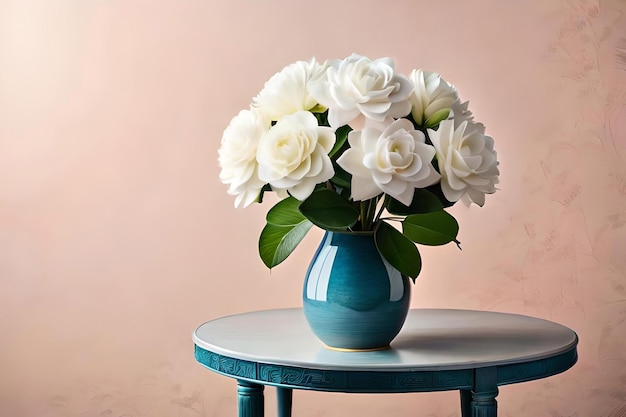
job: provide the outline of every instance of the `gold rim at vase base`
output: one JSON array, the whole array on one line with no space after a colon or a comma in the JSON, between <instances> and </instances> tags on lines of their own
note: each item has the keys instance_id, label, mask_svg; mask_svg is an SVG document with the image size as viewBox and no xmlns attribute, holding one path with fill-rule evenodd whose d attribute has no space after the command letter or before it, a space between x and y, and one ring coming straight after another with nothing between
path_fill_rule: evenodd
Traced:
<instances>
[{"instance_id":1,"label":"gold rim at vase base","mask_svg":"<svg viewBox=\"0 0 626 417\"><path fill-rule=\"evenodd\" d=\"M325 344L324 345L325 348L333 351L344 352L369 352L386 350L391 349L391 346L389 345L379 347L371 348L366 348L362 349L356 348L341 348L329 346Z\"/></svg>"}]
</instances>

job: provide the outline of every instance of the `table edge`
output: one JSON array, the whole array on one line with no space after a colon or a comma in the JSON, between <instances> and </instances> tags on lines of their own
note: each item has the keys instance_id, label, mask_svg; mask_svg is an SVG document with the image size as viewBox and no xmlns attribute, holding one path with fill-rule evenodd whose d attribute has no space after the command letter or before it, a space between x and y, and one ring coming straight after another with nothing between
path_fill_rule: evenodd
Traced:
<instances>
[{"instance_id":1,"label":"table edge","mask_svg":"<svg viewBox=\"0 0 626 417\"><path fill-rule=\"evenodd\" d=\"M294 389L305 389L319 391L363 393L397 393L439 391L470 389L474 387L476 369L484 367L467 367L463 369L433 370L413 370L407 369L399 371L383 370L360 371L354 370L334 370L298 367L243 360L222 355L206 350L195 344L195 358L202 365L212 371L222 375L259 384ZM529 381L548 377L564 372L573 366L578 360L577 348L573 346L568 350L552 357L512 364L496 366L497 386Z\"/></svg>"}]
</instances>

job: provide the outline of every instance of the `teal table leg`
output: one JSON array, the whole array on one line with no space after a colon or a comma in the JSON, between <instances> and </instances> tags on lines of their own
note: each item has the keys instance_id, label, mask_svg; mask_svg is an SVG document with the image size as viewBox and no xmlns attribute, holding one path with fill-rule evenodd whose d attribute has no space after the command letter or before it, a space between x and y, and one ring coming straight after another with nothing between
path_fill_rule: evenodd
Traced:
<instances>
[{"instance_id":1,"label":"teal table leg","mask_svg":"<svg viewBox=\"0 0 626 417\"><path fill-rule=\"evenodd\" d=\"M475 370L474 389L472 390L471 417L497 417L497 402L495 398L498 394L497 379L497 367L488 367L486 368L479 368Z\"/></svg>"},{"instance_id":2,"label":"teal table leg","mask_svg":"<svg viewBox=\"0 0 626 417\"><path fill-rule=\"evenodd\" d=\"M292 399L293 393L292 389L286 388L277 387L277 401L278 417L292 417Z\"/></svg>"},{"instance_id":3,"label":"teal table leg","mask_svg":"<svg viewBox=\"0 0 626 417\"><path fill-rule=\"evenodd\" d=\"M472 394L471 390L460 390L461 410L461 417L471 417L471 413L472 407L471 403L472 401Z\"/></svg>"},{"instance_id":4,"label":"teal table leg","mask_svg":"<svg viewBox=\"0 0 626 417\"><path fill-rule=\"evenodd\" d=\"M238 417L264 417L264 398L263 394L264 386L262 385L240 380L238 380L238 385L237 389L238 397Z\"/></svg>"}]
</instances>

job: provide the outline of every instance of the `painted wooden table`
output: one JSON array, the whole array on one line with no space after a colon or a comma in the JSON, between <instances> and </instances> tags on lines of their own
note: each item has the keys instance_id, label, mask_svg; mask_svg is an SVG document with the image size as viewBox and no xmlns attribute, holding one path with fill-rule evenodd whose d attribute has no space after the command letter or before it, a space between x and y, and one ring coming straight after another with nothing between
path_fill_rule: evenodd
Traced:
<instances>
[{"instance_id":1,"label":"painted wooden table","mask_svg":"<svg viewBox=\"0 0 626 417\"><path fill-rule=\"evenodd\" d=\"M277 389L279 417L291 417L292 389L353 393L397 393L460 390L461 416L466 417L496 417L498 386L543 378L563 372L577 362L577 334L566 327L549 321L520 315L470 310L423 309L411 310L402 331L387 350L364 352L344 352L328 350L311 333L300 308L254 312L220 318L200 325L193 334L196 360L209 369L238 381L238 405L240 417L262 417L264 412L263 386L273 386Z\"/></svg>"}]
</instances>

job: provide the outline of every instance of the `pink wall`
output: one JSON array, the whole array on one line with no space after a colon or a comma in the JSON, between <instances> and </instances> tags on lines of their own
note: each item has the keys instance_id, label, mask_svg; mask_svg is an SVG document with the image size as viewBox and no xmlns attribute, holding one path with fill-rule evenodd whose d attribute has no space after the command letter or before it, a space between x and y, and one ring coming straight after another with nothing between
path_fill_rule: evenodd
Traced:
<instances>
[{"instance_id":1,"label":"pink wall","mask_svg":"<svg viewBox=\"0 0 626 417\"><path fill-rule=\"evenodd\" d=\"M495 139L501 162L501 192L489 197L484 209L455 207L463 247L425 248L423 272L414 288L413 306L486 309L522 313L558 321L576 330L581 338L579 363L570 371L548 379L500 389L501 416L616 417L626 414L626 11L623 0L426 2L409 0L292 2L277 0L194 1L140 1L4 0L0 10L0 417L232 416L236 407L234 382L206 371L194 362L190 332L201 322L226 314L264 308L299 306L303 272L322 232L311 233L292 258L269 274L257 257L256 244L268 205L237 210L218 179L217 152L221 134L232 116L247 105L269 76L294 60L341 58L355 51L375 58L391 55L404 73L417 66L437 71L454 84ZM298 391L295 396L295 416L457 416L457 393L352 397ZM268 414L276 406L269 395Z\"/></svg>"}]
</instances>

